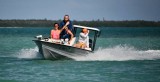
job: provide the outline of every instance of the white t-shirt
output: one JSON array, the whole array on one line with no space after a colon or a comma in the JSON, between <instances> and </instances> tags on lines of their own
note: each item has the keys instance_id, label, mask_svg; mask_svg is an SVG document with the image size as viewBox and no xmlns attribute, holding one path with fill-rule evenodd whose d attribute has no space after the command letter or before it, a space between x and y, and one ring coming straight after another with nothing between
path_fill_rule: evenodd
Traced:
<instances>
[{"instance_id":1,"label":"white t-shirt","mask_svg":"<svg viewBox=\"0 0 160 82\"><path fill-rule=\"evenodd\" d=\"M81 32L79 36L79 42L82 42L86 44L87 46L88 48L89 46L89 38L88 34L89 33L85 34Z\"/></svg>"}]
</instances>

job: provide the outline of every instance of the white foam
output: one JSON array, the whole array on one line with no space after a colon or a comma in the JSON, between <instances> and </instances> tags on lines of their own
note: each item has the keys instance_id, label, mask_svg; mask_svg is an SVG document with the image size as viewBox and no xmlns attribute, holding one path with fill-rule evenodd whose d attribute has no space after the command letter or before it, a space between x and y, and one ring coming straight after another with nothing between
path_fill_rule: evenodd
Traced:
<instances>
[{"instance_id":1,"label":"white foam","mask_svg":"<svg viewBox=\"0 0 160 82\"><path fill-rule=\"evenodd\" d=\"M35 48L25 49L21 49L17 54L18 59L19 58L30 59L36 59L40 57L38 52L38 48L36 46Z\"/></svg>"},{"instance_id":2,"label":"white foam","mask_svg":"<svg viewBox=\"0 0 160 82\"><path fill-rule=\"evenodd\" d=\"M99 48L98 50L93 53L86 55L88 56L73 57L74 60L79 61L120 61L135 60L153 60L160 59L160 50L147 50L145 51L141 50L137 50L132 47L124 46L118 46L111 48L107 48L103 49Z\"/></svg>"},{"instance_id":3,"label":"white foam","mask_svg":"<svg viewBox=\"0 0 160 82\"><path fill-rule=\"evenodd\" d=\"M117 47L109 48L103 48L105 49L100 48L96 51L93 53L91 53L85 56L77 56L69 57L77 61L121 61L136 60L153 60L160 59L160 50L137 50L133 47L127 46L115 46ZM36 46L35 48L25 49L21 49L16 55L16 57L20 58L29 59L35 59L42 58L38 51L38 49Z\"/></svg>"}]
</instances>

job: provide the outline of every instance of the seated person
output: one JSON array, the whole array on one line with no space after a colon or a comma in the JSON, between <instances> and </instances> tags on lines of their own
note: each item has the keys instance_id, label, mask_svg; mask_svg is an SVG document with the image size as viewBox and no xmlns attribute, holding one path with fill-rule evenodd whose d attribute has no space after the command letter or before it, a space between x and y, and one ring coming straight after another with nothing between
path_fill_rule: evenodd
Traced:
<instances>
[{"instance_id":1,"label":"seated person","mask_svg":"<svg viewBox=\"0 0 160 82\"><path fill-rule=\"evenodd\" d=\"M59 40L60 36L60 32L61 32L59 29L59 24L58 23L54 23L54 29L51 30L51 39L54 39Z\"/></svg>"},{"instance_id":2,"label":"seated person","mask_svg":"<svg viewBox=\"0 0 160 82\"><path fill-rule=\"evenodd\" d=\"M67 23L69 22L69 24L67 24L68 29L73 33L73 28L72 21L70 21L70 19L69 15L65 15L63 20L64 21L60 22L60 28L63 28L66 24ZM62 32L63 32L63 31L62 30Z\"/></svg>"},{"instance_id":3,"label":"seated person","mask_svg":"<svg viewBox=\"0 0 160 82\"><path fill-rule=\"evenodd\" d=\"M82 31L79 36L79 40L77 44L74 45L74 47L85 49L85 48L89 48L89 35L88 37L89 31L85 28L83 28Z\"/></svg>"},{"instance_id":4,"label":"seated person","mask_svg":"<svg viewBox=\"0 0 160 82\"><path fill-rule=\"evenodd\" d=\"M60 31L61 33L60 34L60 38L63 40L68 39L69 40L68 43L69 45L74 36L72 32L69 30L67 26L71 23L69 22L67 22Z\"/></svg>"}]
</instances>

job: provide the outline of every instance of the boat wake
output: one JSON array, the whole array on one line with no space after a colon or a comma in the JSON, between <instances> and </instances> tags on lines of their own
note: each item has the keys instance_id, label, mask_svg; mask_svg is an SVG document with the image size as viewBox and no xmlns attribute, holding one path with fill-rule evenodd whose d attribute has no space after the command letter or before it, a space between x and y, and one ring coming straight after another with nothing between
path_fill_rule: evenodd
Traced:
<instances>
[{"instance_id":1,"label":"boat wake","mask_svg":"<svg viewBox=\"0 0 160 82\"><path fill-rule=\"evenodd\" d=\"M95 50L95 53L92 53L85 56L76 57L72 57L74 60L79 61L121 61L136 60L153 60L160 59L160 50L148 50L144 51L140 50L136 50L134 47L122 46L118 46L111 48L107 48L103 49L99 48L96 52Z\"/></svg>"},{"instance_id":2,"label":"boat wake","mask_svg":"<svg viewBox=\"0 0 160 82\"><path fill-rule=\"evenodd\" d=\"M70 58L77 61L121 61L136 60L153 60L160 59L160 50L147 50L143 51L141 50L137 50L133 47L125 46L115 46L117 47L110 48L106 48L104 49L100 48L96 51L93 53L91 53L85 56L69 56L69 58ZM35 46L35 48L25 49L21 49L17 54L19 55L16 57L20 58L25 59L40 59L43 57L39 54L37 46L36 48Z\"/></svg>"},{"instance_id":3,"label":"boat wake","mask_svg":"<svg viewBox=\"0 0 160 82\"><path fill-rule=\"evenodd\" d=\"M38 48L36 47L34 48L26 49L22 49L17 53L16 54L17 59L18 58L27 59L37 59L41 58L41 56L38 51Z\"/></svg>"}]
</instances>

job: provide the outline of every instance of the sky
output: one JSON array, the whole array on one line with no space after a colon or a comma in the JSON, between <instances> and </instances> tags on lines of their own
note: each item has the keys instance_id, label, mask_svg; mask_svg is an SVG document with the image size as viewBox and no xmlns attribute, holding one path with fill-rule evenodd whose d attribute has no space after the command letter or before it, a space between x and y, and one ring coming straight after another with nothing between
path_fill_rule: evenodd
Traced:
<instances>
[{"instance_id":1,"label":"sky","mask_svg":"<svg viewBox=\"0 0 160 82\"><path fill-rule=\"evenodd\" d=\"M79 21L88 20L96 20L98 19L103 20L103 18L106 20L139 20L156 21L160 21L160 0L0 0L0 19L43 19L56 20L63 19L64 15L66 14L70 15L70 19L73 20L81 20Z\"/></svg>"}]
</instances>

